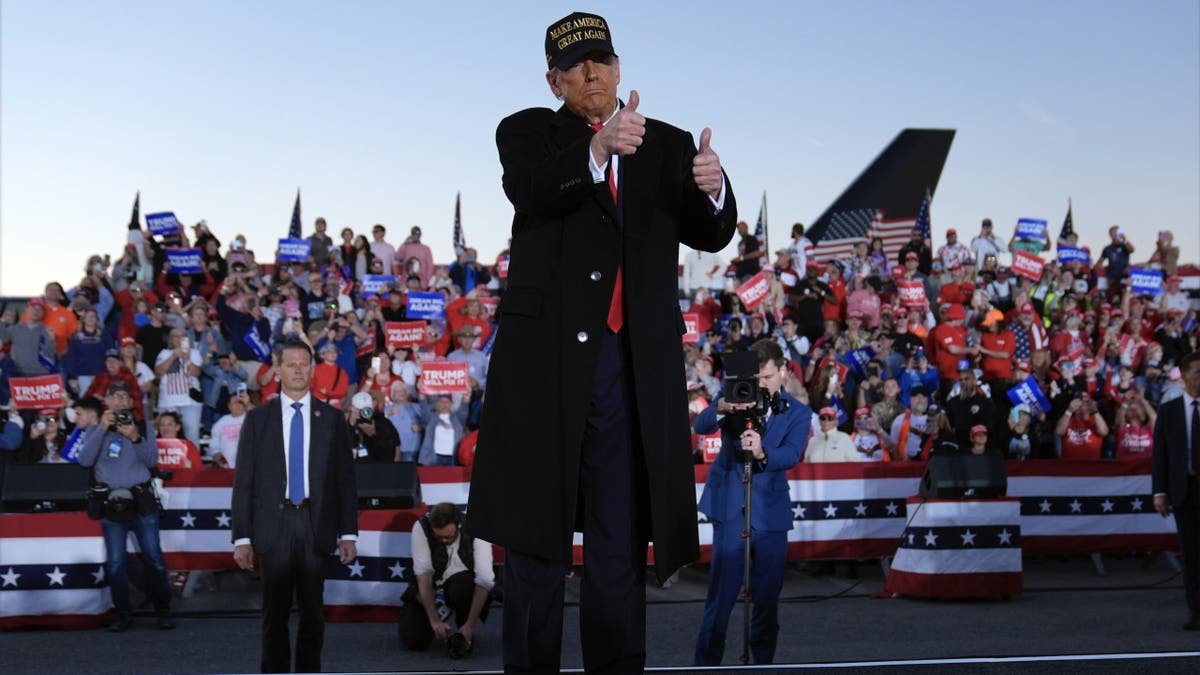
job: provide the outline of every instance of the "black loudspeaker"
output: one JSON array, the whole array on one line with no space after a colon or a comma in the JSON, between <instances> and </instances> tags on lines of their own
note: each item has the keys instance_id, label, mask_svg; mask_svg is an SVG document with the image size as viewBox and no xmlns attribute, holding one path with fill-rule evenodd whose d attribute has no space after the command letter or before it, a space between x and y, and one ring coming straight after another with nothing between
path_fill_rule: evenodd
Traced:
<instances>
[{"instance_id":1,"label":"black loudspeaker","mask_svg":"<svg viewBox=\"0 0 1200 675\"><path fill-rule=\"evenodd\" d=\"M86 493L89 487L91 469L74 464L44 464L24 465L10 464L3 468L3 484L0 488L3 510L12 512L49 511L85 511Z\"/></svg>"},{"instance_id":2,"label":"black loudspeaker","mask_svg":"<svg viewBox=\"0 0 1200 675\"><path fill-rule=\"evenodd\" d=\"M991 498L1006 496L1007 476L1004 459L997 454L969 455L935 455L931 457L921 481L919 494L923 497L944 499Z\"/></svg>"},{"instance_id":3,"label":"black loudspeaker","mask_svg":"<svg viewBox=\"0 0 1200 675\"><path fill-rule=\"evenodd\" d=\"M422 499L417 469L417 465L413 462L384 463L360 462L355 464L359 509L410 509L420 504Z\"/></svg>"}]
</instances>

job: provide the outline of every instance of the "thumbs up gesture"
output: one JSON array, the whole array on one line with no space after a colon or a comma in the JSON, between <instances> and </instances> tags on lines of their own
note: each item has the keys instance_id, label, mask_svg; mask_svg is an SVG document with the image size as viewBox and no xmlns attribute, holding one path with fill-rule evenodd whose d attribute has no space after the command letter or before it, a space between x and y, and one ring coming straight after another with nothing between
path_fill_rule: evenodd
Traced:
<instances>
[{"instance_id":1,"label":"thumbs up gesture","mask_svg":"<svg viewBox=\"0 0 1200 675\"><path fill-rule=\"evenodd\" d=\"M592 155L598 165L602 165L608 161L608 157L614 154L621 155L629 155L634 154L643 141L645 130L645 117L636 111L640 100L637 91L632 90L628 102L607 124L593 136L591 147Z\"/></svg>"},{"instance_id":2,"label":"thumbs up gesture","mask_svg":"<svg viewBox=\"0 0 1200 675\"><path fill-rule=\"evenodd\" d=\"M710 128L706 128L701 132L698 151L693 161L693 176L698 187L715 200L719 198L723 186L724 180L719 157L712 149L710 144L712 133Z\"/></svg>"}]
</instances>

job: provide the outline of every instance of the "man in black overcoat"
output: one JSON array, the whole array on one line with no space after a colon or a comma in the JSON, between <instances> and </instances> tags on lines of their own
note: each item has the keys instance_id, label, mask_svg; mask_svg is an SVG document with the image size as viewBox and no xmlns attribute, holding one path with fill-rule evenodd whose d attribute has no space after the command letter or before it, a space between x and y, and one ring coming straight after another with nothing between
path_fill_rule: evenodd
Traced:
<instances>
[{"instance_id":1,"label":"man in black overcoat","mask_svg":"<svg viewBox=\"0 0 1200 675\"><path fill-rule=\"evenodd\" d=\"M652 540L655 569L660 582L698 555L696 495L690 447L681 337L685 329L677 299L679 244L715 253L730 243L736 223L735 198L705 129L697 150L689 133L642 115L636 90L624 106L616 96L621 71L604 18L576 12L547 28L547 83L564 105L557 110L531 108L506 117L496 130L504 189L515 210L507 291L501 301L470 494L468 518L475 535L506 547L503 626L505 668L509 671L556 671L559 667L564 579L572 560L573 532L584 532L581 627L584 665L590 671L641 672L644 666L646 543Z\"/></svg>"},{"instance_id":2,"label":"man in black overcoat","mask_svg":"<svg viewBox=\"0 0 1200 675\"><path fill-rule=\"evenodd\" d=\"M1152 483L1154 507L1164 518L1173 511L1178 532L1183 560L1183 581L1190 618L1182 625L1185 630L1200 631L1200 478L1200 362L1200 351L1193 351L1182 358L1179 365L1185 394L1159 407L1153 435Z\"/></svg>"}]
</instances>

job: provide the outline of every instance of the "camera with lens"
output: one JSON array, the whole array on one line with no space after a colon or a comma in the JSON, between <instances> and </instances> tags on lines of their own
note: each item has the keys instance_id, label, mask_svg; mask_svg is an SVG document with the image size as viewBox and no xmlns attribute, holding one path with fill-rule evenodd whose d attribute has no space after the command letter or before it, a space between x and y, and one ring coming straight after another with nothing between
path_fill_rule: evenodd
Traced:
<instances>
[{"instance_id":1,"label":"camera with lens","mask_svg":"<svg viewBox=\"0 0 1200 675\"><path fill-rule=\"evenodd\" d=\"M374 415L374 408L368 407L359 409L356 424L366 424L372 422Z\"/></svg>"},{"instance_id":2,"label":"camera with lens","mask_svg":"<svg viewBox=\"0 0 1200 675\"><path fill-rule=\"evenodd\" d=\"M134 423L133 411L129 409L116 410L113 415L114 421L114 426L130 425Z\"/></svg>"},{"instance_id":3,"label":"camera with lens","mask_svg":"<svg viewBox=\"0 0 1200 675\"><path fill-rule=\"evenodd\" d=\"M447 640L447 651L450 658L457 659L461 659L470 653L472 646L460 632L454 632Z\"/></svg>"},{"instance_id":4,"label":"camera with lens","mask_svg":"<svg viewBox=\"0 0 1200 675\"><path fill-rule=\"evenodd\" d=\"M758 375L759 369L757 353L753 351L728 353L723 357L725 373L723 392L726 402L733 404L753 404L752 408L734 413L734 416L757 422L764 420L769 411L782 412L787 408L786 401L777 394L772 395L758 384Z\"/></svg>"}]
</instances>

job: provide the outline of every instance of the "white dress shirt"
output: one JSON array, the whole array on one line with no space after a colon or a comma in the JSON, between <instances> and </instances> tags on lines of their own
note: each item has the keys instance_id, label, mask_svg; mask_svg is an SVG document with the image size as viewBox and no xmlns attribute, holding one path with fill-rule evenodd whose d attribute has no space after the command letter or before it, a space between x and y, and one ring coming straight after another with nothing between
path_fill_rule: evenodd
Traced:
<instances>
[{"instance_id":1,"label":"white dress shirt","mask_svg":"<svg viewBox=\"0 0 1200 675\"><path fill-rule=\"evenodd\" d=\"M494 574L491 544L481 539L475 538L473 542L474 568L474 584L490 591L494 585ZM434 571L430 546L419 520L412 527L411 536L412 571L414 575L430 574ZM440 579L431 579L435 590L441 587L445 580L467 569L458 556L458 548L462 540L460 535L447 547L448 559L447 566Z\"/></svg>"}]
</instances>

